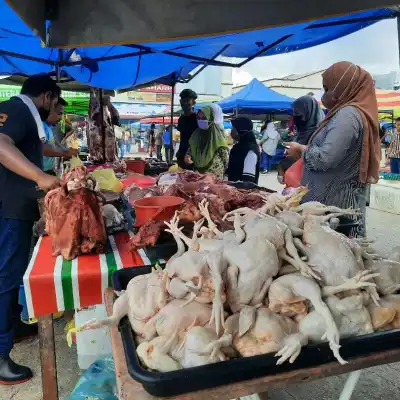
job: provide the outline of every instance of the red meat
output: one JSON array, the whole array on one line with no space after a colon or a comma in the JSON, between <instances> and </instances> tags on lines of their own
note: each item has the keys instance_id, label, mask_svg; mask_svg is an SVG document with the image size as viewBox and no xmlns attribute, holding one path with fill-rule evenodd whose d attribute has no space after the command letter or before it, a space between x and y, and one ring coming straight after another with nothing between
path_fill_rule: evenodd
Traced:
<instances>
[{"instance_id":1,"label":"red meat","mask_svg":"<svg viewBox=\"0 0 400 400\"><path fill-rule=\"evenodd\" d=\"M100 253L105 250L107 242L107 237L102 214L102 206L96 193L89 189L93 184L93 178L86 179L86 169L82 167L73 168L73 169L64 176L60 187L51 191L47 194L45 199L46 231L52 239L53 249L54 255L61 255L66 259L70 260L82 254L87 254L93 252Z\"/></svg>"},{"instance_id":2,"label":"red meat","mask_svg":"<svg viewBox=\"0 0 400 400\"><path fill-rule=\"evenodd\" d=\"M150 220L144 224L140 227L138 232L131 238L130 243L130 247L132 251L148 246L154 246L156 243L160 235L162 230L166 227L163 221L154 221Z\"/></svg>"}]
</instances>

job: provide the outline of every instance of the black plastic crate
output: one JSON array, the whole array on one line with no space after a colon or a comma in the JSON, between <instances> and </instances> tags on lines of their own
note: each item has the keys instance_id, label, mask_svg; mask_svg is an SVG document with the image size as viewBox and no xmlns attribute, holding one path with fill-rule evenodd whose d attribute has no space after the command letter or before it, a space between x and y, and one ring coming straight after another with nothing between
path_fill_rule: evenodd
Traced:
<instances>
[{"instance_id":1,"label":"black plastic crate","mask_svg":"<svg viewBox=\"0 0 400 400\"><path fill-rule=\"evenodd\" d=\"M203 366L165 373L147 371L143 368L137 356L133 334L128 318L124 317L119 326L124 347L128 370L132 378L141 383L146 391L152 395L161 397L168 396L176 396L180 394L187 393L242 381L299 369L319 366L331 362L337 362L330 349L328 343L305 346L294 364L286 363L276 367L276 359L273 353L245 358L241 358ZM400 342L400 329L382 332L341 340L341 347L340 352L343 358L349 361L354 357L365 356L374 353L390 350L398 347ZM126 289L127 284L133 277L151 272L151 266L136 267L120 270L113 274L114 289L118 291Z\"/></svg>"}]
</instances>

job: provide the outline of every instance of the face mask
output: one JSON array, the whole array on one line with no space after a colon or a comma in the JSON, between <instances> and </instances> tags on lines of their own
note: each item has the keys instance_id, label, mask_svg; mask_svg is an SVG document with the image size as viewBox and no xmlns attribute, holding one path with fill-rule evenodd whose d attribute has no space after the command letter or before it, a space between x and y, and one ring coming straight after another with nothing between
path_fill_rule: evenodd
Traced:
<instances>
[{"instance_id":1,"label":"face mask","mask_svg":"<svg viewBox=\"0 0 400 400\"><path fill-rule=\"evenodd\" d=\"M41 107L38 107L38 110L40 117L42 121L46 121L48 118L50 114L50 110L45 108L45 102L43 99L43 103Z\"/></svg>"},{"instance_id":2,"label":"face mask","mask_svg":"<svg viewBox=\"0 0 400 400\"><path fill-rule=\"evenodd\" d=\"M293 121L294 119L294 123L297 128L303 128L301 127L305 126L306 122L302 120L302 117L300 116L294 116Z\"/></svg>"},{"instance_id":3,"label":"face mask","mask_svg":"<svg viewBox=\"0 0 400 400\"><path fill-rule=\"evenodd\" d=\"M51 111L44 108L45 107L41 107L39 108L38 109L38 110L40 117L42 121L46 121L48 119L50 112Z\"/></svg>"},{"instance_id":4,"label":"face mask","mask_svg":"<svg viewBox=\"0 0 400 400\"><path fill-rule=\"evenodd\" d=\"M197 123L198 123L198 127L203 130L207 130L209 126L209 124L207 120L198 120Z\"/></svg>"},{"instance_id":5,"label":"face mask","mask_svg":"<svg viewBox=\"0 0 400 400\"><path fill-rule=\"evenodd\" d=\"M184 103L185 104L181 104L181 106L182 110L186 113L190 112L192 110L192 106L190 104Z\"/></svg>"},{"instance_id":6,"label":"face mask","mask_svg":"<svg viewBox=\"0 0 400 400\"><path fill-rule=\"evenodd\" d=\"M282 185L284 184L284 177L283 176L279 176L278 174L277 178L278 182Z\"/></svg>"}]
</instances>

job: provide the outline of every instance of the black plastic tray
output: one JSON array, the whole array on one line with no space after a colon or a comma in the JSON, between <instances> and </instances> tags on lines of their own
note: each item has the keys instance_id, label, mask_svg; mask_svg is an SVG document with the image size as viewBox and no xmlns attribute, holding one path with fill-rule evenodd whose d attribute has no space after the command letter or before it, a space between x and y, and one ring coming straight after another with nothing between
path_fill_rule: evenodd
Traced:
<instances>
[{"instance_id":1,"label":"black plastic tray","mask_svg":"<svg viewBox=\"0 0 400 400\"><path fill-rule=\"evenodd\" d=\"M256 190L263 191L269 193L276 193L276 191L268 188L258 186L257 184L250 182L243 182L240 181L236 182L225 182L229 185L234 187L238 189L249 190Z\"/></svg>"},{"instance_id":2,"label":"black plastic tray","mask_svg":"<svg viewBox=\"0 0 400 400\"><path fill-rule=\"evenodd\" d=\"M137 356L133 333L128 319L124 318L119 325L125 352L129 374L137 381L141 383L147 392L155 396L176 396L180 394L206 389L237 382L304 368L316 367L331 362L337 362L334 357L327 343L303 347L301 352L294 364L286 363L280 366L276 366L276 359L273 354L268 354L245 358L236 359L208 365L166 373L152 372L143 368ZM377 333L341 340L341 347L340 351L343 358L348 361L355 357L362 356L389 350L399 347L400 341L400 329ZM144 267L136 267L120 270L113 274L114 289L118 291L125 289L130 279L138 275L151 272L151 266Z\"/></svg>"},{"instance_id":3,"label":"black plastic tray","mask_svg":"<svg viewBox=\"0 0 400 400\"><path fill-rule=\"evenodd\" d=\"M147 256L150 260L164 259L168 259L174 255L177 251L177 246L176 241L172 239L171 241L161 242L163 243L157 243L153 246L145 246L144 250Z\"/></svg>"}]
</instances>

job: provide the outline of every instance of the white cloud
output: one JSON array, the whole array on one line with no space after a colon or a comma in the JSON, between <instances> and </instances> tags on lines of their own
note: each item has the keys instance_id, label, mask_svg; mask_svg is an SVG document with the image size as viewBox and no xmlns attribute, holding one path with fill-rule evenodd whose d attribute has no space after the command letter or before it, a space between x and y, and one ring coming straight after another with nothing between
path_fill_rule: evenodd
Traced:
<instances>
[{"instance_id":1,"label":"white cloud","mask_svg":"<svg viewBox=\"0 0 400 400\"><path fill-rule=\"evenodd\" d=\"M291 53L268 57L259 58L254 60L238 70L233 70L233 78L234 84L247 84L252 77L260 79L282 76L294 73L304 73L326 68L335 62L344 60L356 63L372 73L385 73L399 70L399 56L396 18L379 22L369 27L345 37L316 47Z\"/></svg>"}]
</instances>

